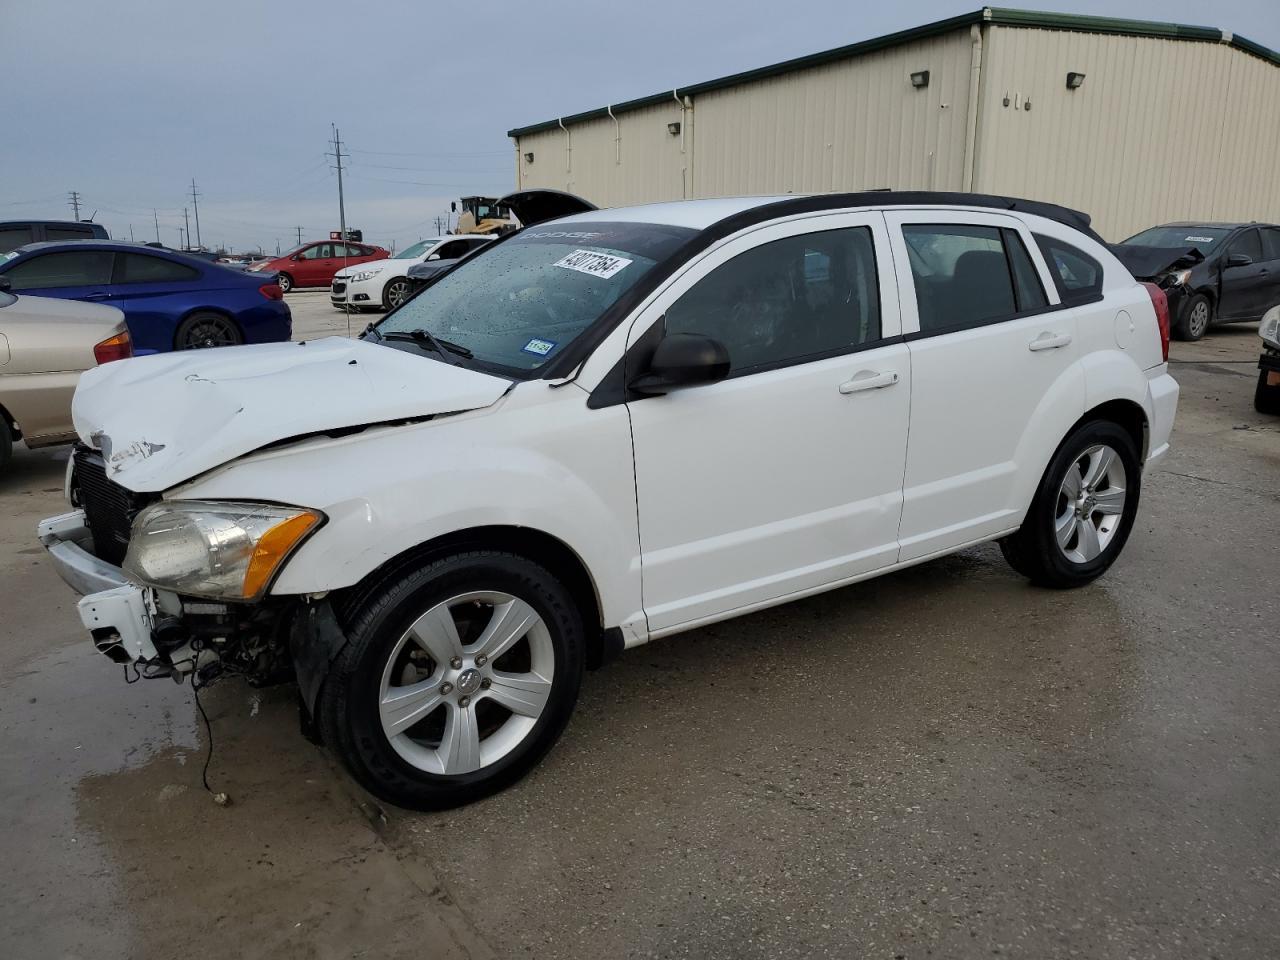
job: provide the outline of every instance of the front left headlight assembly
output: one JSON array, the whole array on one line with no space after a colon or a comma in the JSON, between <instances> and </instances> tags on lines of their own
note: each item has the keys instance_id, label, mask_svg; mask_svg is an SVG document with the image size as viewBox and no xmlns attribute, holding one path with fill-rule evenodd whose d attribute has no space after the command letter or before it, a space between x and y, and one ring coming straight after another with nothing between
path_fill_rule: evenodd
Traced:
<instances>
[{"instance_id":1,"label":"front left headlight assembly","mask_svg":"<svg viewBox=\"0 0 1280 960\"><path fill-rule=\"evenodd\" d=\"M261 598L288 557L324 522L324 515L314 510L270 504L198 501L170 501L155 504L141 511L135 519L124 565L125 572L144 584L186 595L222 600L251 601Z\"/></svg>"},{"instance_id":2,"label":"front left headlight assembly","mask_svg":"<svg viewBox=\"0 0 1280 960\"><path fill-rule=\"evenodd\" d=\"M353 280L355 282L361 282L369 280L375 277L382 272L381 269L376 269L372 270L368 270L355 273Z\"/></svg>"},{"instance_id":3,"label":"front left headlight assembly","mask_svg":"<svg viewBox=\"0 0 1280 960\"><path fill-rule=\"evenodd\" d=\"M1275 306L1268 310L1264 315L1259 327L1259 334L1268 345L1275 349L1280 350L1280 306Z\"/></svg>"}]
</instances>

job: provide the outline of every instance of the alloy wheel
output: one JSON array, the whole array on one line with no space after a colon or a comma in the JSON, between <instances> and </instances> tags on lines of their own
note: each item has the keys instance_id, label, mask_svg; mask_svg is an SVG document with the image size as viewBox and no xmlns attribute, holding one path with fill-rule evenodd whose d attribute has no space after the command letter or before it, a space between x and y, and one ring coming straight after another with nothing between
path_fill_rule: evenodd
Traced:
<instances>
[{"instance_id":1,"label":"alloy wheel","mask_svg":"<svg viewBox=\"0 0 1280 960\"><path fill-rule=\"evenodd\" d=\"M409 292L409 285L407 281L402 279L392 281L388 286L386 294L387 303L390 308L395 308L399 306L408 298Z\"/></svg>"},{"instance_id":2,"label":"alloy wheel","mask_svg":"<svg viewBox=\"0 0 1280 960\"><path fill-rule=\"evenodd\" d=\"M468 774L493 764L511 752L530 735L550 698L555 669L555 654L548 626L530 604L507 593L483 591L460 595L438 603L417 618L392 649L382 671L378 705L382 728L392 747L410 766L437 775Z\"/></svg>"},{"instance_id":3,"label":"alloy wheel","mask_svg":"<svg viewBox=\"0 0 1280 960\"><path fill-rule=\"evenodd\" d=\"M1209 322L1209 307L1207 302L1202 299L1195 303L1189 316L1188 331L1192 339L1199 339L1207 330Z\"/></svg>"},{"instance_id":4,"label":"alloy wheel","mask_svg":"<svg viewBox=\"0 0 1280 960\"><path fill-rule=\"evenodd\" d=\"M185 349L198 349L236 345L240 343L238 331L233 322L226 318L212 315L201 319L188 331Z\"/></svg>"},{"instance_id":5,"label":"alloy wheel","mask_svg":"<svg viewBox=\"0 0 1280 960\"><path fill-rule=\"evenodd\" d=\"M1087 563L1097 558L1107 547L1120 528L1126 500L1126 471L1123 461L1112 447L1101 444L1087 448L1068 469L1059 490L1054 522L1056 542L1065 557L1075 563Z\"/></svg>"}]
</instances>

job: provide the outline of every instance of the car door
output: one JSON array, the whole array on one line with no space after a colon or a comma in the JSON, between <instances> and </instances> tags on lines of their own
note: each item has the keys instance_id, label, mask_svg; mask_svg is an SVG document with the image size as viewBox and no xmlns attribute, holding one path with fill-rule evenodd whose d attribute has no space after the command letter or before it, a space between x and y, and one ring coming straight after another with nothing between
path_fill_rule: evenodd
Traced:
<instances>
[{"instance_id":1,"label":"car door","mask_svg":"<svg viewBox=\"0 0 1280 960\"><path fill-rule=\"evenodd\" d=\"M8 264L1 274L9 281L12 291L16 293L100 302L109 300L114 253L109 250L74 250L52 251L22 258Z\"/></svg>"},{"instance_id":2,"label":"car door","mask_svg":"<svg viewBox=\"0 0 1280 960\"><path fill-rule=\"evenodd\" d=\"M173 349L177 317L187 305L180 297L193 289L201 279L201 273L196 267L156 255L138 252L117 253L110 293L110 303L123 311L138 354Z\"/></svg>"},{"instance_id":3,"label":"car door","mask_svg":"<svg viewBox=\"0 0 1280 960\"><path fill-rule=\"evenodd\" d=\"M728 349L732 372L720 382L667 394L628 400L633 436L645 612L653 634L751 609L865 574L895 562L910 389L908 353L899 336L898 302L882 215L862 213L818 216L760 228L728 241L693 264L647 307L630 329L627 363L641 363L647 346L668 333L698 333L720 339Z\"/></svg>"},{"instance_id":4,"label":"car door","mask_svg":"<svg viewBox=\"0 0 1280 960\"><path fill-rule=\"evenodd\" d=\"M904 335L909 347L912 376L910 435L904 481L900 560L916 560L1017 527L1025 504L1018 504L1014 484L1023 470L1041 471L1045 464L1020 462L1019 451L1033 415L1078 357L1075 308L1057 309L1045 292L1053 286L1042 263L1036 263L1034 239L1018 219L998 214L912 210L887 213L903 308ZM1084 410L1084 379L1053 401Z\"/></svg>"},{"instance_id":5,"label":"car door","mask_svg":"<svg viewBox=\"0 0 1280 960\"><path fill-rule=\"evenodd\" d=\"M313 286L328 285L338 268L334 255L333 243L317 243L299 252L297 261L298 269L294 279L297 286Z\"/></svg>"},{"instance_id":6,"label":"car door","mask_svg":"<svg viewBox=\"0 0 1280 960\"><path fill-rule=\"evenodd\" d=\"M1217 318L1224 320L1246 320L1260 317L1274 281L1271 270L1273 265L1265 260L1259 229L1250 226L1232 238L1224 253L1221 269L1221 288ZM1247 258L1247 262L1232 263L1232 258Z\"/></svg>"},{"instance_id":7,"label":"car door","mask_svg":"<svg viewBox=\"0 0 1280 960\"><path fill-rule=\"evenodd\" d=\"M1261 240L1263 263L1267 270L1264 280L1260 287L1258 301L1256 305L1259 315L1265 314L1270 308L1280 304L1280 227L1267 226L1258 228Z\"/></svg>"}]
</instances>

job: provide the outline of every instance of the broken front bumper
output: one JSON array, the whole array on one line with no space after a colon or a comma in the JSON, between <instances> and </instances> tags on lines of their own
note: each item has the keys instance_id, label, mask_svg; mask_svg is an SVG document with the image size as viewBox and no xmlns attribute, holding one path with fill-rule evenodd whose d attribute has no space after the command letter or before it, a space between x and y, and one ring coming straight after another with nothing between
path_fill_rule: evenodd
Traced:
<instances>
[{"instance_id":1,"label":"broken front bumper","mask_svg":"<svg viewBox=\"0 0 1280 960\"><path fill-rule=\"evenodd\" d=\"M38 525L37 534L60 576L82 597L78 603L78 611L82 622L93 638L96 647L115 662L124 663L152 661L159 655L151 639L156 610L154 592L130 582L121 569L94 556L90 549L92 542L82 509L44 520Z\"/></svg>"}]
</instances>

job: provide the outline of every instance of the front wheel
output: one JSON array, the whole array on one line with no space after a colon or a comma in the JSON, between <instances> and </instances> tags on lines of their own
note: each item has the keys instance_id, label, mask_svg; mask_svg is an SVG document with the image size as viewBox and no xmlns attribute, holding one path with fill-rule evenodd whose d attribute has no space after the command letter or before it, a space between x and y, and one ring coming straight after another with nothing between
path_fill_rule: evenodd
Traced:
<instances>
[{"instance_id":1,"label":"front wheel","mask_svg":"<svg viewBox=\"0 0 1280 960\"><path fill-rule=\"evenodd\" d=\"M349 640L325 680L317 710L324 738L358 782L379 798L402 807L421 810L450 808L471 802L506 787L527 773L556 742L576 703L584 662L584 631L580 615L565 587L544 568L519 556L496 552L474 552L441 559L378 586L346 617Z\"/></svg>"},{"instance_id":2,"label":"front wheel","mask_svg":"<svg viewBox=\"0 0 1280 960\"><path fill-rule=\"evenodd\" d=\"M1040 585L1057 588L1079 587L1097 578L1112 564L1124 546L1136 516L1141 486L1140 458L1129 433L1112 421L1092 421L1077 428L1062 444L1045 472L1020 530L1000 541L1001 549L1012 568Z\"/></svg>"},{"instance_id":3,"label":"front wheel","mask_svg":"<svg viewBox=\"0 0 1280 960\"><path fill-rule=\"evenodd\" d=\"M1254 405L1257 412L1269 415L1280 415L1280 383L1274 384L1268 384L1268 371L1261 369L1255 390Z\"/></svg>"},{"instance_id":4,"label":"front wheel","mask_svg":"<svg viewBox=\"0 0 1280 960\"><path fill-rule=\"evenodd\" d=\"M292 277L287 273L278 273L276 281L283 293L288 293L294 288L294 282Z\"/></svg>"},{"instance_id":5,"label":"front wheel","mask_svg":"<svg viewBox=\"0 0 1280 960\"><path fill-rule=\"evenodd\" d=\"M1204 294L1197 294L1188 302L1172 332L1177 339L1187 341L1198 341L1205 335L1213 321L1212 304Z\"/></svg>"},{"instance_id":6,"label":"front wheel","mask_svg":"<svg viewBox=\"0 0 1280 960\"><path fill-rule=\"evenodd\" d=\"M393 279L385 285L383 295L383 306L388 310L397 308L408 299L412 291L412 286L408 279L403 277Z\"/></svg>"}]
</instances>

